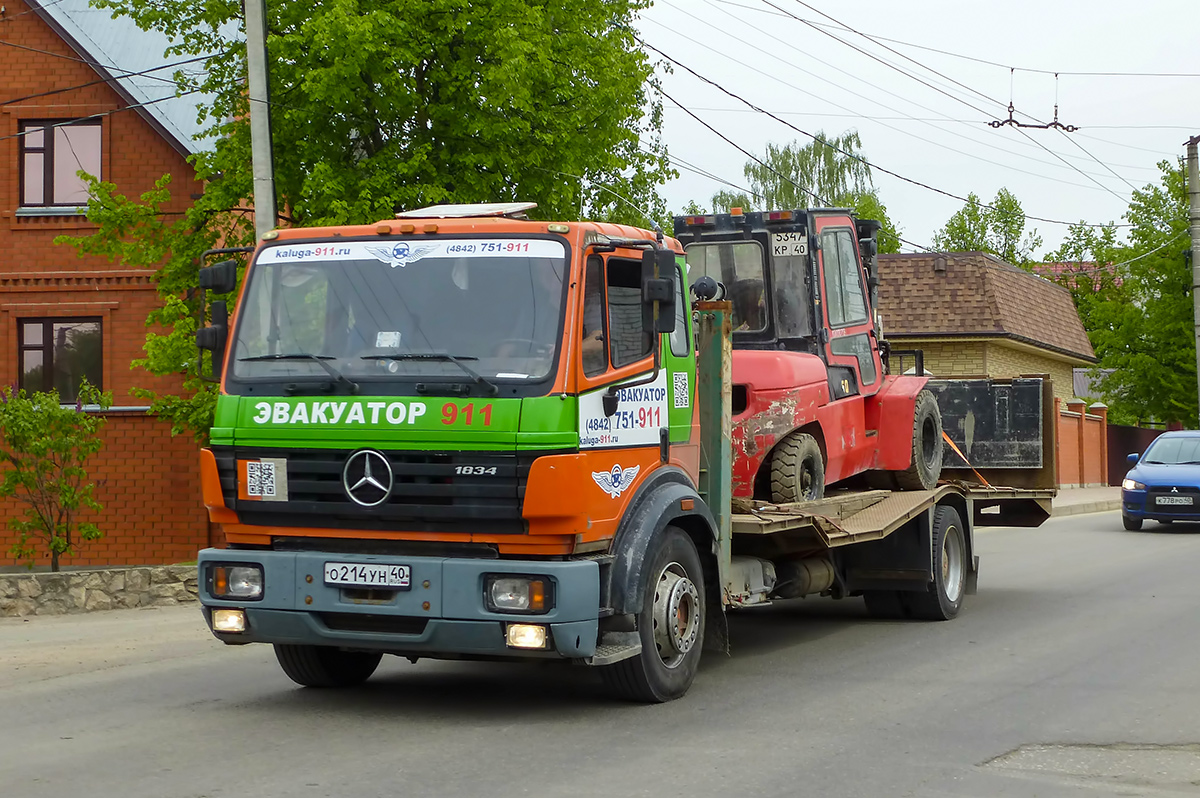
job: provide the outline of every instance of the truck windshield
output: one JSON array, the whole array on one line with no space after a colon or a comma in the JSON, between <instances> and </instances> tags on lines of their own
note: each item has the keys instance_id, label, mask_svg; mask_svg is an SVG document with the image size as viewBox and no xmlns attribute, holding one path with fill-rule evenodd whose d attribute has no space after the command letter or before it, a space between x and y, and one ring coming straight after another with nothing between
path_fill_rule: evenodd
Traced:
<instances>
[{"instance_id":1,"label":"truck windshield","mask_svg":"<svg viewBox=\"0 0 1200 798\"><path fill-rule=\"evenodd\" d=\"M435 379L450 382L531 382L546 379L555 361L565 289L566 250L562 242L545 239L489 238L362 242L310 242L280 245L263 250L256 259L239 313L230 374L235 378L296 381L330 379L323 362L351 381Z\"/></svg>"},{"instance_id":2,"label":"truck windshield","mask_svg":"<svg viewBox=\"0 0 1200 798\"><path fill-rule=\"evenodd\" d=\"M732 242L701 242L688 245L686 251L689 278L693 284L702 276L706 275L723 284L733 305L732 323L735 332L760 332L766 329L767 323L763 249L756 241L736 241Z\"/></svg>"}]
</instances>

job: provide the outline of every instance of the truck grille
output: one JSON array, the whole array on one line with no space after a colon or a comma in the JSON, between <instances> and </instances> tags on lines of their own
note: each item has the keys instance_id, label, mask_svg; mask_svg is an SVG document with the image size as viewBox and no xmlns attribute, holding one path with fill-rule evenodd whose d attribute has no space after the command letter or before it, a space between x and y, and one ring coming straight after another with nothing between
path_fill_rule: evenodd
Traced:
<instances>
[{"instance_id":1,"label":"truck grille","mask_svg":"<svg viewBox=\"0 0 1200 798\"><path fill-rule=\"evenodd\" d=\"M212 447L226 505L238 512L242 523L254 525L489 534L520 534L526 530L521 511L529 471L534 459L547 453L383 451L394 476L393 489L385 502L368 508L349 500L341 478L347 458L357 450L273 449L253 447ZM288 501L238 500L236 460L279 458L287 461ZM472 474L461 473L469 466Z\"/></svg>"}]
</instances>

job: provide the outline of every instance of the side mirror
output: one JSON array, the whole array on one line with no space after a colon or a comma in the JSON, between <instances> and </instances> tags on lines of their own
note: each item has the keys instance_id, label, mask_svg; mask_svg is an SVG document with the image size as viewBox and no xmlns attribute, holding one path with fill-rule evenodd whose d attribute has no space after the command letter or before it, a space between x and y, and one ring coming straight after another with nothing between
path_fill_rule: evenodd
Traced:
<instances>
[{"instance_id":1,"label":"side mirror","mask_svg":"<svg viewBox=\"0 0 1200 798\"><path fill-rule=\"evenodd\" d=\"M226 302L222 300L213 301L211 312L212 318L211 325L196 330L196 340L198 348L212 352L212 372L211 379L215 380L219 378L228 335L228 311Z\"/></svg>"},{"instance_id":2,"label":"side mirror","mask_svg":"<svg viewBox=\"0 0 1200 798\"><path fill-rule=\"evenodd\" d=\"M209 267L200 269L198 277L200 288L209 290L216 294L228 294L234 291L237 285L237 262L233 260L226 260Z\"/></svg>"},{"instance_id":3,"label":"side mirror","mask_svg":"<svg viewBox=\"0 0 1200 798\"><path fill-rule=\"evenodd\" d=\"M676 299L677 291L676 280L677 270L674 252L668 249L656 249L643 251L642 270L642 308L643 330L649 334L670 333L676 329Z\"/></svg>"},{"instance_id":4,"label":"side mirror","mask_svg":"<svg viewBox=\"0 0 1200 798\"><path fill-rule=\"evenodd\" d=\"M1127 455L1127 461L1129 464L1136 465L1140 459L1140 455L1137 453L1131 453Z\"/></svg>"}]
</instances>

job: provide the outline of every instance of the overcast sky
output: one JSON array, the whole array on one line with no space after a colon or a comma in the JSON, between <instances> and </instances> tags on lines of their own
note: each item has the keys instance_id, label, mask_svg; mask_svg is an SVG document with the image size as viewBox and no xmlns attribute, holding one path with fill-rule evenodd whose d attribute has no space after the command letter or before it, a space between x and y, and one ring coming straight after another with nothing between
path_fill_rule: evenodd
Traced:
<instances>
[{"instance_id":1,"label":"overcast sky","mask_svg":"<svg viewBox=\"0 0 1200 798\"><path fill-rule=\"evenodd\" d=\"M1195 0L1162 0L1079 2L1008 0L1002 3L858 0L852 3L800 0L656 0L637 25L646 42L737 95L809 133L859 131L866 157L879 167L958 196L974 191L987 203L1002 186L1017 195L1027 215L1067 221L1120 221L1132 189L1158 180L1157 162L1182 155L1187 137L1200 133L1200 78L1070 75L1074 72L1200 73L1200 14ZM803 134L757 112L678 67L662 78L664 91L741 148L760 155L767 142L810 141ZM748 157L665 99L664 137L671 156L741 187L747 185L742 168ZM875 170L875 185L904 238L924 246L962 202ZM664 189L670 208L677 212L692 198L711 210L711 195L725 185L677 165L681 175ZM1079 127L1078 132L988 127L989 120L1006 118L1010 95L1020 121L1052 121L1057 87L1059 122ZM1058 245L1066 225L1030 220L1045 241L1038 255ZM906 42L876 42L836 27L822 12L863 34ZM937 49L1002 65L995 66L912 46ZM824 24L820 31L800 20Z\"/></svg>"}]
</instances>

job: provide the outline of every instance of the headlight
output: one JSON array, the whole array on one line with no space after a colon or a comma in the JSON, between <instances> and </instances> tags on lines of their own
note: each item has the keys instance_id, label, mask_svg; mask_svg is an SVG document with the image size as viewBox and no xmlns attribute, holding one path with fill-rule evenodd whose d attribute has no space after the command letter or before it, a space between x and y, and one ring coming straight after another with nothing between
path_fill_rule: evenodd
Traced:
<instances>
[{"instance_id":1,"label":"headlight","mask_svg":"<svg viewBox=\"0 0 1200 798\"><path fill-rule=\"evenodd\" d=\"M549 578L541 576L521 576L493 574L485 576L485 601L489 610L499 612L525 614L539 614L547 612L554 606L553 583Z\"/></svg>"},{"instance_id":2,"label":"headlight","mask_svg":"<svg viewBox=\"0 0 1200 798\"><path fill-rule=\"evenodd\" d=\"M1146 485L1131 479L1125 478L1122 483L1122 488L1125 490L1146 490Z\"/></svg>"},{"instance_id":3,"label":"headlight","mask_svg":"<svg viewBox=\"0 0 1200 798\"><path fill-rule=\"evenodd\" d=\"M208 571L207 587L214 598L227 599L257 600L263 597L263 573L261 567L256 565L211 565Z\"/></svg>"}]
</instances>

